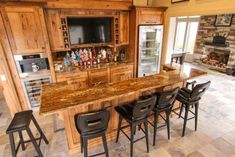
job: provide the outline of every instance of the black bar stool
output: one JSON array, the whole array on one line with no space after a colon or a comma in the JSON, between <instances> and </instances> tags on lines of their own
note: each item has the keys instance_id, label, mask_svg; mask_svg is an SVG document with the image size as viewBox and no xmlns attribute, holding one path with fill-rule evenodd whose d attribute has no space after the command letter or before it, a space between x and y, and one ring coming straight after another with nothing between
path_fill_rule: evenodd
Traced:
<instances>
[{"instance_id":1,"label":"black bar stool","mask_svg":"<svg viewBox=\"0 0 235 157\"><path fill-rule=\"evenodd\" d=\"M18 151L20 146L21 145L23 152L25 149L25 143L32 142L36 150L39 157L43 157L43 155L40 149L41 140L43 139L47 145L48 143L48 141L46 137L39 126L34 116L33 115L33 111L31 110L27 110L29 111L24 111L16 113L13 118L8 128L7 129L6 133L9 134L10 143L11 147L12 155L14 157L16 157ZM31 121L32 120L40 135L40 137L35 139L29 126ZM16 132L18 132L20 140L17 146L15 146L14 135L12 135ZM22 130L23 131L25 130L30 138L30 140L24 141L22 134ZM39 144L37 144L36 140L39 140Z\"/></svg>"},{"instance_id":2,"label":"black bar stool","mask_svg":"<svg viewBox=\"0 0 235 157\"><path fill-rule=\"evenodd\" d=\"M79 133L80 133L81 151L82 153L84 149L84 156L87 157L88 157L88 140L91 139L99 137L102 137L103 144L104 148L104 152L93 155L90 156L90 157L104 154L107 156L105 157L109 157L108 149L107 145L106 136L106 132L108 125L109 120L110 118L110 114L108 110L101 110L103 111L92 112L83 114L79 114L75 115L75 121L76 127Z\"/></svg>"},{"instance_id":3,"label":"black bar stool","mask_svg":"<svg viewBox=\"0 0 235 157\"><path fill-rule=\"evenodd\" d=\"M148 152L149 152L148 132L148 124L147 120L149 115L153 108L156 102L156 96L151 96L147 97L142 97L141 99L130 104L126 104L121 106L116 106L115 109L118 112L119 116L119 120L118 125L116 142L118 142L120 131L130 140L131 144L130 152L130 156L133 157L133 144L138 141L144 138L146 138L147 153ZM134 136L136 129L137 126L140 126L140 129L144 132L145 136L138 139L134 141ZM128 128L126 127L130 127L130 138L123 130L124 128ZM124 126L121 126L123 118L128 122L128 125ZM142 129L140 125L143 123L144 125L145 130Z\"/></svg>"},{"instance_id":4,"label":"black bar stool","mask_svg":"<svg viewBox=\"0 0 235 157\"><path fill-rule=\"evenodd\" d=\"M158 127L157 125L158 121L158 116L160 115L165 122L166 126L167 126L168 139L170 139L170 115L173 105L175 101L175 99L179 90L179 87L176 88L172 90L169 90L158 93L156 93L157 97L157 99L155 107L153 109L154 118L153 125L150 121L149 123L154 127L153 145L155 145L156 137L157 128L163 127L164 125ZM165 112L166 118L165 118L160 114L164 112Z\"/></svg>"},{"instance_id":5,"label":"black bar stool","mask_svg":"<svg viewBox=\"0 0 235 157\"><path fill-rule=\"evenodd\" d=\"M197 129L198 114L199 102L200 100L203 95L209 87L211 82L212 81L205 82L207 83L197 84L195 87L196 81L192 81L194 82L187 82L187 86L180 89L176 98L180 103L181 101L181 106L179 114L174 111L173 112L180 116L179 117L179 118L183 118L184 120L182 136L186 135L185 134L185 132L187 121L192 119L195 118L195 132ZM188 114L189 112L193 114L193 117L189 118L188 119ZM181 115L184 108L185 108L185 113L184 117L182 116ZM189 108L191 107L191 108L195 107L195 111L193 111ZM189 85L192 85L192 89L188 89Z\"/></svg>"}]
</instances>

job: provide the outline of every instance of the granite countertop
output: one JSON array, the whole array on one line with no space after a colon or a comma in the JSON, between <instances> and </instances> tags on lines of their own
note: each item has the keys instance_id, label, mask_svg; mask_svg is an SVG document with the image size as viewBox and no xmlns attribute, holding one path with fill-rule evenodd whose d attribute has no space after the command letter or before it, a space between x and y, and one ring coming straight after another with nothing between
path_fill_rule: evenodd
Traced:
<instances>
[{"instance_id":1,"label":"granite countertop","mask_svg":"<svg viewBox=\"0 0 235 157\"><path fill-rule=\"evenodd\" d=\"M133 62L129 61L126 61L122 62L118 62L102 63L94 65L86 66L87 67L81 66L83 67L77 67L73 66L71 71L67 72L67 71L56 72L56 75L70 74L73 73L84 72L90 70L101 69L106 68L110 68L118 66L121 66L133 64Z\"/></svg>"},{"instance_id":2,"label":"granite countertop","mask_svg":"<svg viewBox=\"0 0 235 157\"><path fill-rule=\"evenodd\" d=\"M49 85L43 86L41 98L40 114L47 114L68 109L68 108L73 107L79 105L84 105L97 102L111 100L119 96L125 95L129 93L136 92L140 92L158 88L174 84L191 79L198 76L205 75L206 72L195 69L185 65L183 66L179 66L165 65L162 70L159 74L138 78L115 83L110 83L78 90L74 90L70 88L66 83L57 83Z\"/></svg>"}]
</instances>

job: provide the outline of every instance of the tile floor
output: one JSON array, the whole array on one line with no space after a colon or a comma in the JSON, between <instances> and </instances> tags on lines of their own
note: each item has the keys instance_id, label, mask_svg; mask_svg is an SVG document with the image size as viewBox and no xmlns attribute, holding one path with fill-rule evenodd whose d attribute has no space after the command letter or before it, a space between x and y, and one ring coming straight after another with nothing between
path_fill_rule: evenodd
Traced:
<instances>
[{"instance_id":1,"label":"tile floor","mask_svg":"<svg viewBox=\"0 0 235 157\"><path fill-rule=\"evenodd\" d=\"M186 135L183 139L181 135L183 120L175 117L171 118L171 139L167 140L166 128L159 129L157 133L157 145L153 147L152 145L152 128L150 128L150 152L146 154L145 140L140 141L134 145L134 156L137 157L235 157L235 77L233 77L208 70L208 75L195 79L199 82L203 82L209 80L213 81L212 82L211 86L203 98L200 103L198 129L197 133L193 131L194 125L194 121L189 121L187 127ZM35 113L38 120L49 140L49 145L42 144L41 149L45 157L78 157L84 155L79 153L71 154L68 153L66 139L64 131L53 133L52 116L45 117L39 116ZM9 157L11 152L8 138L5 133L5 130L8 124L11 119L6 107L4 99L0 95L0 112L2 113L0 117L0 157ZM111 140L108 144L110 157L129 157L129 143L125 137L122 137L118 144ZM31 157L36 155L32 144L27 144L27 149L23 152L20 150L17 157ZM102 147L97 147L89 151L92 153L102 150ZM196 65L192 65L199 69L200 67ZM140 137L140 132L136 134Z\"/></svg>"}]
</instances>

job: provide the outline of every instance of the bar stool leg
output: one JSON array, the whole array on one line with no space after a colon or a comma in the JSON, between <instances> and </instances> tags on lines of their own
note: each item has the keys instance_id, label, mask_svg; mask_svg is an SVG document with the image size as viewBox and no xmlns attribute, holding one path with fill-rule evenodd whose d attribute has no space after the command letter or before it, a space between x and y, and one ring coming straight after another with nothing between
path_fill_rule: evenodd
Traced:
<instances>
[{"instance_id":1,"label":"bar stool leg","mask_svg":"<svg viewBox=\"0 0 235 157\"><path fill-rule=\"evenodd\" d=\"M83 140L84 150L84 157L88 157L88 139L83 137L83 138L82 142Z\"/></svg>"},{"instance_id":2,"label":"bar stool leg","mask_svg":"<svg viewBox=\"0 0 235 157\"><path fill-rule=\"evenodd\" d=\"M182 137L184 137L185 133L186 126L188 118L189 105L186 105L185 110L184 122L183 126L183 130Z\"/></svg>"},{"instance_id":3,"label":"bar stool leg","mask_svg":"<svg viewBox=\"0 0 235 157\"><path fill-rule=\"evenodd\" d=\"M110 157L109 156L108 150L106 137L105 132L102 136L103 144L106 157Z\"/></svg>"},{"instance_id":4,"label":"bar stool leg","mask_svg":"<svg viewBox=\"0 0 235 157\"><path fill-rule=\"evenodd\" d=\"M169 109L167 112L166 110L166 117L167 129L168 141L170 138L170 120L169 119L170 113Z\"/></svg>"},{"instance_id":5,"label":"bar stool leg","mask_svg":"<svg viewBox=\"0 0 235 157\"><path fill-rule=\"evenodd\" d=\"M195 131L197 131L197 127L198 117L198 113L199 103L196 103L195 106Z\"/></svg>"},{"instance_id":6,"label":"bar stool leg","mask_svg":"<svg viewBox=\"0 0 235 157\"><path fill-rule=\"evenodd\" d=\"M158 122L158 114L155 110L154 115L154 129L153 142L153 146L155 146L156 140L157 124Z\"/></svg>"},{"instance_id":7,"label":"bar stool leg","mask_svg":"<svg viewBox=\"0 0 235 157\"><path fill-rule=\"evenodd\" d=\"M81 153L83 153L83 146L84 148L83 143L83 139L81 135L80 136L80 141L81 149Z\"/></svg>"},{"instance_id":8,"label":"bar stool leg","mask_svg":"<svg viewBox=\"0 0 235 157\"><path fill-rule=\"evenodd\" d=\"M37 152L39 157L43 157L42 153L33 135L30 129L28 127L26 130L35 148Z\"/></svg>"},{"instance_id":9,"label":"bar stool leg","mask_svg":"<svg viewBox=\"0 0 235 157\"><path fill-rule=\"evenodd\" d=\"M123 119L121 115L119 115L119 119L118 126L116 140L116 144L118 142L120 131L122 122L122 118Z\"/></svg>"},{"instance_id":10,"label":"bar stool leg","mask_svg":"<svg viewBox=\"0 0 235 157\"><path fill-rule=\"evenodd\" d=\"M130 131L131 135L130 141L131 143L130 156L131 157L133 157L133 151L134 137L134 131L135 127L132 123L130 126L130 129L131 133Z\"/></svg>"},{"instance_id":11,"label":"bar stool leg","mask_svg":"<svg viewBox=\"0 0 235 157\"><path fill-rule=\"evenodd\" d=\"M12 157L16 157L16 153L15 146L14 137L13 133L9 133L9 137L11 148L12 153Z\"/></svg>"},{"instance_id":12,"label":"bar stool leg","mask_svg":"<svg viewBox=\"0 0 235 157\"><path fill-rule=\"evenodd\" d=\"M45 135L38 124L34 116L32 116L32 120L35 126L39 132L41 137L42 137L46 144L48 144L49 143Z\"/></svg>"},{"instance_id":13,"label":"bar stool leg","mask_svg":"<svg viewBox=\"0 0 235 157\"><path fill-rule=\"evenodd\" d=\"M177 118L181 118L181 116L183 109L184 105L183 107L183 103L181 103L180 112L179 113L179 117Z\"/></svg>"},{"instance_id":14,"label":"bar stool leg","mask_svg":"<svg viewBox=\"0 0 235 157\"><path fill-rule=\"evenodd\" d=\"M144 123L145 131L146 145L147 149L147 153L149 153L149 145L148 132L148 123L146 120Z\"/></svg>"},{"instance_id":15,"label":"bar stool leg","mask_svg":"<svg viewBox=\"0 0 235 157\"><path fill-rule=\"evenodd\" d=\"M25 146L24 141L22 134L22 132L20 131L18 131L21 144L23 152L25 150Z\"/></svg>"}]
</instances>

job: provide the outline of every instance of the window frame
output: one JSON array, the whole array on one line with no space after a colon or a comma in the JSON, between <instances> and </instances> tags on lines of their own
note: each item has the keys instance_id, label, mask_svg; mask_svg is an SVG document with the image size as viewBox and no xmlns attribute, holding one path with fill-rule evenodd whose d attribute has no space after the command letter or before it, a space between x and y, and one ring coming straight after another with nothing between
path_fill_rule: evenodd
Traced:
<instances>
[{"instance_id":1,"label":"window frame","mask_svg":"<svg viewBox=\"0 0 235 157\"><path fill-rule=\"evenodd\" d=\"M189 34L189 23L192 22L198 22L199 25L200 20L200 16L184 16L182 17L176 17L175 33L174 34L173 50L174 51L178 51L180 50L176 50L176 43L177 31L179 22L186 22L186 27L184 35L183 47L182 52L189 53L191 54L191 52L185 52L186 50L186 44L188 44L189 38L188 40L189 36L188 38ZM196 44L196 39L195 42Z\"/></svg>"}]
</instances>

